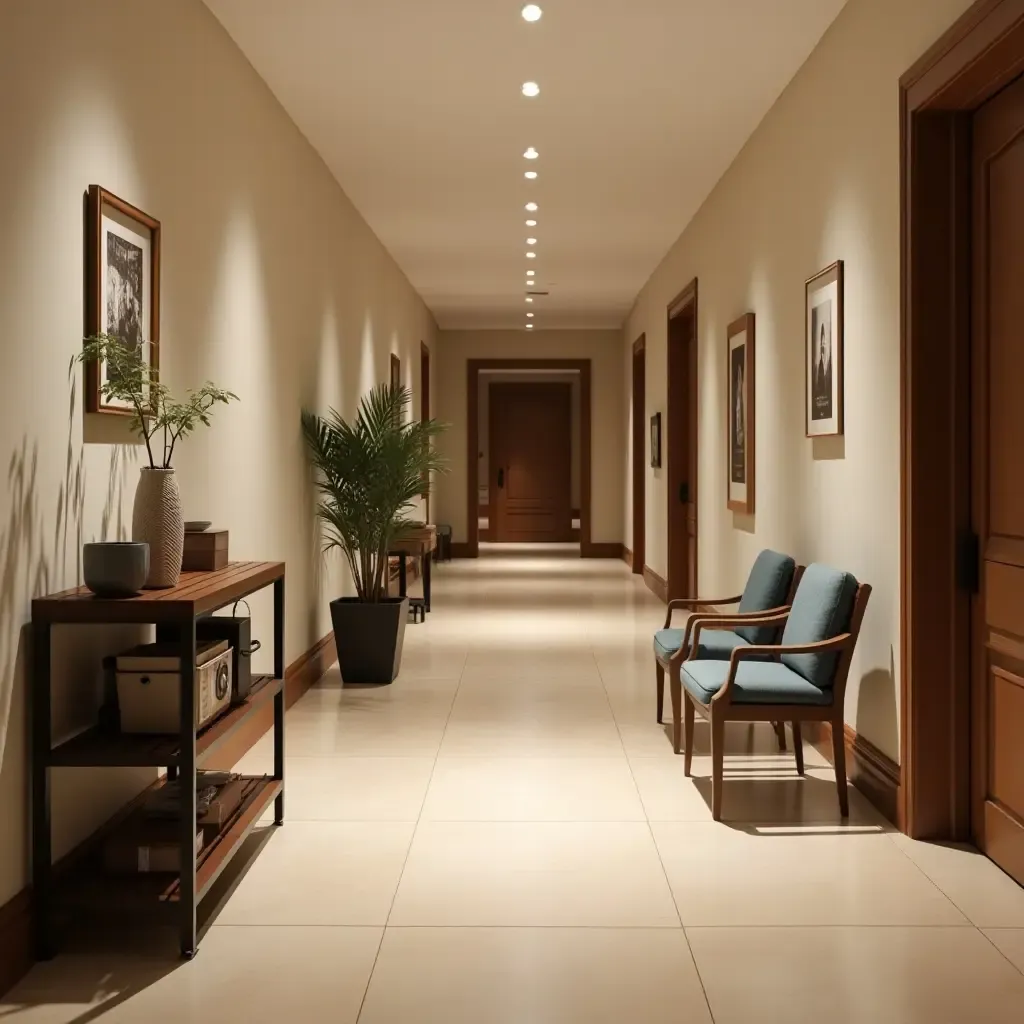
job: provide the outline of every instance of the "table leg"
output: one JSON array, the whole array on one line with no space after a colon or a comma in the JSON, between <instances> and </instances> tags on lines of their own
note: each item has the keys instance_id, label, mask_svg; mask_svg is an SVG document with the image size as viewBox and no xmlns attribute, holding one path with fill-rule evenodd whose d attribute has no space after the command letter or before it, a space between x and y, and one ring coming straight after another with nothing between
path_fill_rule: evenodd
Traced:
<instances>
[{"instance_id":1,"label":"table leg","mask_svg":"<svg viewBox=\"0 0 1024 1024\"><path fill-rule=\"evenodd\" d=\"M424 555L422 560L423 564L423 584L425 611L430 613L431 609L431 582L432 560L432 552L428 550Z\"/></svg>"},{"instance_id":2,"label":"table leg","mask_svg":"<svg viewBox=\"0 0 1024 1024\"><path fill-rule=\"evenodd\" d=\"M283 684L281 690L274 696L274 778L281 781L281 790L275 801L274 825L282 825L284 820L285 726L285 692ZM274 679L283 680L285 675L284 658L285 579L281 578L274 581Z\"/></svg>"},{"instance_id":3,"label":"table leg","mask_svg":"<svg viewBox=\"0 0 1024 1024\"><path fill-rule=\"evenodd\" d=\"M196 759L195 696L196 642L195 620L191 619L182 628L179 647L181 664L179 770L180 820L180 881L179 902L180 924L179 939L181 955L186 959L192 959L197 951L196 880Z\"/></svg>"},{"instance_id":4,"label":"table leg","mask_svg":"<svg viewBox=\"0 0 1024 1024\"><path fill-rule=\"evenodd\" d=\"M48 960L54 957L51 912L52 861L51 838L50 775L49 760L51 742L51 626L47 623L33 623L32 747L32 867L33 871L32 914L34 955L37 960Z\"/></svg>"}]
</instances>

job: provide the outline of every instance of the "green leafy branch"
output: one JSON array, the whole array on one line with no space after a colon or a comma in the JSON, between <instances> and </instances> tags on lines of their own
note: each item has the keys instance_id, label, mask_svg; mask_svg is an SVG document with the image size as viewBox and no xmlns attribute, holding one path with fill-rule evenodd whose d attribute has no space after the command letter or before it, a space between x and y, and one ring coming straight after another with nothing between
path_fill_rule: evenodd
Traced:
<instances>
[{"instance_id":1,"label":"green leafy branch","mask_svg":"<svg viewBox=\"0 0 1024 1024\"><path fill-rule=\"evenodd\" d=\"M151 468L170 469L176 443L193 433L199 425L209 426L213 406L237 400L237 395L208 381L198 390L189 389L185 401L176 400L165 385L160 382L157 370L143 359L143 350L129 347L118 338L106 333L86 338L77 359L82 363L106 364L106 380L100 385L100 393L105 399L127 405L131 410L129 429L144 441ZM162 443L159 463L155 455L155 440L159 437Z\"/></svg>"}]
</instances>

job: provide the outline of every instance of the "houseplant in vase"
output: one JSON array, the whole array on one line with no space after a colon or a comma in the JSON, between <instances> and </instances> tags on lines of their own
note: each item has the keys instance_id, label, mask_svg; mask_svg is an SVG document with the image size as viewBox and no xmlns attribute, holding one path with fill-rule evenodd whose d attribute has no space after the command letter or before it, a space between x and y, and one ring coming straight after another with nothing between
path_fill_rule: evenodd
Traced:
<instances>
[{"instance_id":1,"label":"houseplant in vase","mask_svg":"<svg viewBox=\"0 0 1024 1024\"><path fill-rule=\"evenodd\" d=\"M129 427L144 443L149 465L142 469L133 505L132 541L149 544L149 571L145 586L151 588L165 588L177 585L181 570L184 539L184 525L180 496L172 462L177 443L191 434L200 426L208 426L214 406L236 400L236 395L207 381L199 390L190 390L183 401L176 400L158 377L157 371L141 359L139 351L123 344L118 337L101 334L86 338L78 359L84 363L103 360L107 368L106 379L101 388L104 398L122 405L130 415Z\"/></svg>"},{"instance_id":2,"label":"houseplant in vase","mask_svg":"<svg viewBox=\"0 0 1024 1024\"><path fill-rule=\"evenodd\" d=\"M434 420L406 421L405 413L412 393L400 384L380 384L363 397L356 416L349 422L333 409L325 419L309 411L302 414L302 428L320 494L317 515L323 527L325 550L339 549L347 561L357 596L336 598L330 604L340 669L344 682L352 684L390 684L398 674L409 607L409 600L388 597L389 553L395 541L414 524L409 515L422 495L431 473L444 470L443 460L435 453L431 442L445 427Z\"/></svg>"}]
</instances>

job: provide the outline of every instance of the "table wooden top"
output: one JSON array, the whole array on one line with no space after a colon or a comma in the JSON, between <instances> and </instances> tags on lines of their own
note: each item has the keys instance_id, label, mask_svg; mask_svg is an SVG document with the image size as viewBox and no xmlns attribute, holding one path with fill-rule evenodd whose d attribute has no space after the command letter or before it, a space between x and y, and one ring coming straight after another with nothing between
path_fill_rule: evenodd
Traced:
<instances>
[{"instance_id":1,"label":"table wooden top","mask_svg":"<svg viewBox=\"0 0 1024 1024\"><path fill-rule=\"evenodd\" d=\"M183 572L177 586L171 588L144 590L139 596L128 598L99 598L83 586L32 600L33 621L56 623L145 623L177 622L215 611L284 577L286 564L279 562L250 562L231 562L222 569L210 572Z\"/></svg>"}]
</instances>

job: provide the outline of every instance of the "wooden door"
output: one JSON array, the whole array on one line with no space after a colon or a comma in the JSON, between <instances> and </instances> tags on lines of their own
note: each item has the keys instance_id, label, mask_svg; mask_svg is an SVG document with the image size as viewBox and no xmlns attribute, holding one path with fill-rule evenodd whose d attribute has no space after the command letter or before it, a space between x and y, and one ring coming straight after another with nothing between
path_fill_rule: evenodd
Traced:
<instances>
[{"instance_id":1,"label":"wooden door","mask_svg":"<svg viewBox=\"0 0 1024 1024\"><path fill-rule=\"evenodd\" d=\"M420 367L421 409L421 421L425 422L430 419L431 414L430 391L431 386L430 369L430 351L422 341L420 347L421 352ZM430 489L431 481L428 476L424 481L425 489L423 494L425 521L429 523L431 506L430 495Z\"/></svg>"},{"instance_id":2,"label":"wooden door","mask_svg":"<svg viewBox=\"0 0 1024 1024\"><path fill-rule=\"evenodd\" d=\"M571 538L571 470L572 448L571 411L571 385L567 383L499 383L490 385L490 480L491 540L503 542L565 542Z\"/></svg>"},{"instance_id":3,"label":"wooden door","mask_svg":"<svg viewBox=\"0 0 1024 1024\"><path fill-rule=\"evenodd\" d=\"M670 311L668 327L668 421L667 427L668 491L668 599L697 597L697 395L696 282L687 291L687 296Z\"/></svg>"},{"instance_id":4,"label":"wooden door","mask_svg":"<svg viewBox=\"0 0 1024 1024\"><path fill-rule=\"evenodd\" d=\"M972 475L973 516L980 557L979 591L973 607L972 758L972 825L978 846L1020 883L1024 884L1024 461L1024 217L1024 79L1019 79L977 111L973 122L973 316Z\"/></svg>"},{"instance_id":5,"label":"wooden door","mask_svg":"<svg viewBox=\"0 0 1024 1024\"><path fill-rule=\"evenodd\" d=\"M648 462L649 427L646 410L645 385L646 366L645 340L643 336L634 343L632 373L633 418L632 427L632 460L633 464L632 481L632 514L633 518L631 567L634 574L642 574L645 562L645 529L646 507L645 491Z\"/></svg>"}]
</instances>

